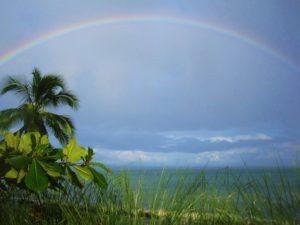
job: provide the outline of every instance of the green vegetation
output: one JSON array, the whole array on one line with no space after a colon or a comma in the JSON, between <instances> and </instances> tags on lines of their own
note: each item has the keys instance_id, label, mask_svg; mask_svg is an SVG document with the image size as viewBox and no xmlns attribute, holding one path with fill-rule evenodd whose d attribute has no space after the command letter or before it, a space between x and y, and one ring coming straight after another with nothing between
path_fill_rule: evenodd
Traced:
<instances>
[{"instance_id":1,"label":"green vegetation","mask_svg":"<svg viewBox=\"0 0 300 225\"><path fill-rule=\"evenodd\" d=\"M207 179L205 170L201 171L192 179L184 174L177 174L173 177L162 171L159 179L150 184L142 174L137 182L131 184L130 174L123 171L118 175L111 175L111 171L101 163L93 162L94 151L90 148L86 149L78 145L74 136L74 125L68 116L59 115L45 111L45 107L52 106L66 105L77 109L78 101L75 95L65 89L65 85L61 77L54 75L41 76L40 72L36 69L32 72L33 77L32 81L23 83L13 77L9 77L2 89L1 94L13 91L22 96L23 103L17 108L0 111L0 224L13 225L19 224L26 225L52 225L56 224L73 225L81 224L90 225L113 225L140 224L163 225L229 224L233 225L268 224L300 224L300 206L299 177L296 186L285 175L284 170L278 168L277 173L278 178L274 180L266 173L262 173L259 178L247 175L246 182L226 169L221 177L216 176L215 180ZM51 129L54 135L62 144L62 148L55 148L49 143L47 127ZM6 131L18 123L22 123L21 128L14 133ZM230 178L233 182L227 182ZM219 182L223 182L221 188Z\"/></svg>"},{"instance_id":2,"label":"green vegetation","mask_svg":"<svg viewBox=\"0 0 300 225\"><path fill-rule=\"evenodd\" d=\"M50 74L48 75L42 76L39 70L34 69L32 73L32 78L31 82L27 81L23 82L14 77L8 77L0 91L1 95L10 92L14 92L20 96L22 101L22 104L16 108L12 108L0 111L0 131L7 130L19 123L23 124L18 131L21 135L25 133L38 131L43 135L48 134L47 128L51 130L56 138L63 144L67 143L68 139L74 135L74 126L72 121L68 116L55 114L44 110L48 107L56 107L66 105L74 109L78 108L78 99L71 91L66 90L66 86L63 78L57 75Z\"/></svg>"},{"instance_id":3,"label":"green vegetation","mask_svg":"<svg viewBox=\"0 0 300 225\"><path fill-rule=\"evenodd\" d=\"M70 139L68 145L61 149L56 149L51 146L46 135L42 135L37 132L33 132L27 133L21 136L18 133L15 135L9 132L4 135L5 136L4 140L0 142L0 191L8 191L10 186L16 187L38 193L44 191L48 188L55 190L63 190L64 186L62 185L63 181L67 180L76 186L82 188L84 185L84 181L90 181L100 187L105 189L107 186L106 178L99 172L92 167L97 166L108 172L110 171L103 164L92 161L94 153L91 147L87 150L80 146L78 146L74 138Z\"/></svg>"},{"instance_id":4,"label":"green vegetation","mask_svg":"<svg viewBox=\"0 0 300 225\"><path fill-rule=\"evenodd\" d=\"M27 214L23 215L22 206L14 208L14 212L10 211L7 215L8 210L13 202L20 204L25 201L25 206L26 210L31 209L29 205L37 205L38 209L50 210L50 205L46 204L46 200L50 200L54 196L60 195L67 196L66 186L75 190L78 188L84 188L86 184L94 185L98 188L103 190L107 188L107 181L102 172L99 172L99 168L107 173L112 172L101 163L97 162L93 162L94 151L90 148L86 149L78 145L74 136L74 126L72 120L67 116L51 113L45 110L48 106L56 107L63 105L67 105L74 109L78 108L78 98L71 92L66 90L64 81L60 76L51 74L43 76L36 68L32 73L33 77L31 82L22 82L14 77L8 77L1 90L1 95L11 91L21 95L23 102L19 107L0 111L0 187L2 210L0 223L10 224L10 222L6 223L11 217L18 224L25 224ZM49 128L64 147L59 148L54 148L48 139L48 130ZM13 133L7 130L20 123L22 124L21 128ZM51 193L51 197L49 196L45 197L45 193ZM20 214L25 217L18 220Z\"/></svg>"},{"instance_id":5,"label":"green vegetation","mask_svg":"<svg viewBox=\"0 0 300 225\"><path fill-rule=\"evenodd\" d=\"M224 183L220 189L215 183L220 182L221 177L217 177L213 180L207 180L205 171L200 171L198 176L191 179L181 172L173 177L163 171L158 179L153 181L152 185L145 185L145 178L142 174L136 184L131 184L130 173L122 172L110 179L108 188L104 190L95 188L95 186L87 185L82 189L74 189L71 185L66 185L65 194L48 190L40 194L41 206L33 195L12 188L9 194L2 193L0 199L1 203L0 210L0 220L8 224L84 224L88 225L113 224L151 224L155 225L172 224L189 224L234 224L238 225L243 224L279 224L300 224L300 198L299 191L293 188L289 180L285 178L284 172L278 168L276 181L270 178L267 172L262 174L259 179L248 176L246 183L240 181L240 177L230 177L234 175L228 169L222 172L227 176L222 176ZM226 185L228 179L234 179L232 187Z\"/></svg>"}]
</instances>

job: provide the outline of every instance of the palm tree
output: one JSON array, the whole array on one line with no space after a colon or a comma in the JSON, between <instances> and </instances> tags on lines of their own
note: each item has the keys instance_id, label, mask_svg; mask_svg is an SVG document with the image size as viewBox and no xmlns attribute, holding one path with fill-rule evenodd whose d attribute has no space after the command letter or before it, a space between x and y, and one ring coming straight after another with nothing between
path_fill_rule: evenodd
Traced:
<instances>
[{"instance_id":1,"label":"palm tree","mask_svg":"<svg viewBox=\"0 0 300 225\"><path fill-rule=\"evenodd\" d=\"M2 95L8 92L14 92L21 97L22 103L16 108L12 108L0 111L0 130L6 130L18 124L22 124L21 128L16 132L24 133L34 131L38 131L42 134L48 134L48 130L52 131L55 137L64 145L70 137L74 135L74 125L69 116L55 114L46 110L47 107L56 107L66 105L77 110L79 101L75 95L71 91L67 90L65 83L62 77L57 75L51 74L42 76L38 69L35 68L32 73L32 78L31 82L23 82L14 77L9 76L0 90L0 94Z\"/></svg>"}]
</instances>

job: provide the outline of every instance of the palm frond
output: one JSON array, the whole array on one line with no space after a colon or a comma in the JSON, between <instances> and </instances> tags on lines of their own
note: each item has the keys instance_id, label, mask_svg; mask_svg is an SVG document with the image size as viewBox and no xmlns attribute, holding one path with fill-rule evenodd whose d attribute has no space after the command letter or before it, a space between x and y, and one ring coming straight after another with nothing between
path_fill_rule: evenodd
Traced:
<instances>
[{"instance_id":1,"label":"palm frond","mask_svg":"<svg viewBox=\"0 0 300 225\"><path fill-rule=\"evenodd\" d=\"M74 109L78 109L79 105L79 101L75 94L74 94L70 91L61 91L57 94L52 96L51 100L52 102L50 103L49 101L49 105L52 104L54 106L63 105L67 105Z\"/></svg>"},{"instance_id":2,"label":"palm frond","mask_svg":"<svg viewBox=\"0 0 300 225\"><path fill-rule=\"evenodd\" d=\"M63 144L66 144L69 138L74 135L75 128L73 123L70 117L64 115L60 115L44 111L41 113L42 117L47 125L52 131L53 132L55 137Z\"/></svg>"},{"instance_id":3,"label":"palm frond","mask_svg":"<svg viewBox=\"0 0 300 225\"><path fill-rule=\"evenodd\" d=\"M35 68L32 73L33 77L32 76L31 88L31 92L33 97L35 98L38 92L39 82L40 84L41 79L41 75L40 71L36 68Z\"/></svg>"},{"instance_id":4,"label":"palm frond","mask_svg":"<svg viewBox=\"0 0 300 225\"><path fill-rule=\"evenodd\" d=\"M43 77L40 83L40 89L41 93L42 91L46 93L46 92L50 90L53 91L59 91L61 89L65 89L65 85L66 86L64 81L63 78L58 75L54 75L50 74L43 76Z\"/></svg>"},{"instance_id":5,"label":"palm frond","mask_svg":"<svg viewBox=\"0 0 300 225\"><path fill-rule=\"evenodd\" d=\"M34 94L35 100L38 104L42 105L46 105L46 103L51 103L52 97L65 88L65 85L63 80L60 76L54 75L46 75L42 77Z\"/></svg>"},{"instance_id":6,"label":"palm frond","mask_svg":"<svg viewBox=\"0 0 300 225\"><path fill-rule=\"evenodd\" d=\"M54 121L49 118L46 118L45 121L47 125L51 130L56 138L58 139L61 144L67 144L69 137L61 128L59 123L56 122L58 121Z\"/></svg>"},{"instance_id":7,"label":"palm frond","mask_svg":"<svg viewBox=\"0 0 300 225\"><path fill-rule=\"evenodd\" d=\"M29 87L28 83L23 83L19 80L17 78L13 77L9 76L11 77L8 77L3 86L0 93L2 95L10 91L13 91L20 95L24 101L32 102L30 101L32 101L29 89Z\"/></svg>"},{"instance_id":8,"label":"palm frond","mask_svg":"<svg viewBox=\"0 0 300 225\"><path fill-rule=\"evenodd\" d=\"M0 111L0 130L7 130L17 124L23 121L23 115L22 111L18 108L12 108L8 109Z\"/></svg>"},{"instance_id":9,"label":"palm frond","mask_svg":"<svg viewBox=\"0 0 300 225\"><path fill-rule=\"evenodd\" d=\"M66 86L64 80L60 75L50 74L43 76L39 70L35 68L32 73L32 80L29 82L23 82L13 77L8 77L2 88L0 90L0 94L4 94L10 91L17 93L23 97L24 103L17 108L0 111L0 130L5 130L10 128L18 123L22 123L22 126L20 130L21 133L31 131L38 131L44 134L48 134L47 130L48 128L53 132L55 137L62 143L67 143L68 139L74 134L74 125L71 119L67 116L54 114L54 113L44 111L45 107L50 106L54 106L54 107L66 105L74 109L78 108L79 101L75 94L68 90L66 90Z\"/></svg>"}]
</instances>

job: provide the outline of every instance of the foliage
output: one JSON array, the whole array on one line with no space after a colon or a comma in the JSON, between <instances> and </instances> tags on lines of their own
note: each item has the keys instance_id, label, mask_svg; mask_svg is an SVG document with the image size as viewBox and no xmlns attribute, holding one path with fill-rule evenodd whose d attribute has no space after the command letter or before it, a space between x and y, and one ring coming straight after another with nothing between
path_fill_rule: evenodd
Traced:
<instances>
[{"instance_id":1,"label":"foliage","mask_svg":"<svg viewBox=\"0 0 300 225\"><path fill-rule=\"evenodd\" d=\"M32 81L21 81L15 77L8 77L0 90L0 94L4 94L8 92L13 92L21 97L22 103L18 107L7 109L0 111L0 131L7 130L17 124L22 124L21 128L18 131L21 135L25 133L38 131L43 135L48 134L47 128L48 129L53 132L54 136L63 144L67 143L69 138L74 135L74 126L72 121L68 116L55 114L44 110L48 107L58 107L64 105L66 105L74 109L78 109L78 99L71 91L67 90L64 80L61 76L50 74L42 76L39 70L34 69L32 73Z\"/></svg>"},{"instance_id":2,"label":"foliage","mask_svg":"<svg viewBox=\"0 0 300 225\"><path fill-rule=\"evenodd\" d=\"M65 192L57 192L47 191L40 194L42 205L34 204L38 200L33 195L14 189L7 195L0 192L0 222L4 220L6 225L23 224L27 225L40 224L46 225L63 224L74 224L96 225L105 224L124 225L128 224L143 225L223 225L227 224L234 225L291 225L300 224L300 210L299 177L294 180L296 174L300 172L299 169L286 170L276 169L272 171L261 172L257 176L257 170L252 171L247 169L238 173L233 170L217 170L212 177L207 170L198 171L197 175L192 171L161 171L151 171L152 176L151 180L146 174L135 171L132 175L126 172L116 172L114 176L110 176L109 186L106 190L100 189L90 184L81 189L75 188L67 183ZM22 204L15 199L23 199Z\"/></svg>"},{"instance_id":3,"label":"foliage","mask_svg":"<svg viewBox=\"0 0 300 225\"><path fill-rule=\"evenodd\" d=\"M62 148L53 148L49 143L47 135L42 135L38 132L31 132L20 135L20 133L14 134L8 132L4 134L4 138L0 143L0 189L4 190L11 185L34 192L41 192L47 189L64 190L62 183L68 181L78 187L82 188L85 182L91 182L101 188L107 188L107 182L103 174L93 168L95 166L110 173L110 170L100 163L92 162L94 153L91 148L85 149L77 144L76 139L71 138L66 146Z\"/></svg>"}]
</instances>

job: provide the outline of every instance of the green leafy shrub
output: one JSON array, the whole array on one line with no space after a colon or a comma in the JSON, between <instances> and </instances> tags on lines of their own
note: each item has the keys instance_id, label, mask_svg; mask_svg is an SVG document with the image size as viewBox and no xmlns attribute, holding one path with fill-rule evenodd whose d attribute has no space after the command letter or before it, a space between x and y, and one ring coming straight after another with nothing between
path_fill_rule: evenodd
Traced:
<instances>
[{"instance_id":1,"label":"green leafy shrub","mask_svg":"<svg viewBox=\"0 0 300 225\"><path fill-rule=\"evenodd\" d=\"M112 172L101 163L92 161L94 153L92 148L86 149L78 145L75 138L71 138L66 146L62 148L55 148L50 145L47 135L42 135L38 132L32 132L21 135L19 133L15 134L8 132L4 134L4 139L0 143L0 190L5 190L11 185L34 192L41 192L47 189L64 190L62 183L68 181L77 187L82 188L85 182L91 182L97 186L104 189L108 186L104 175L94 168L97 167L108 173Z\"/></svg>"}]
</instances>

